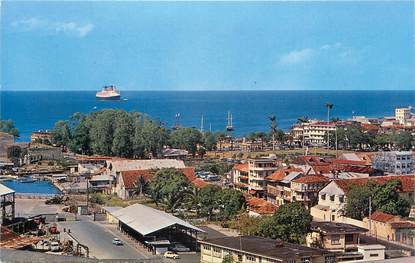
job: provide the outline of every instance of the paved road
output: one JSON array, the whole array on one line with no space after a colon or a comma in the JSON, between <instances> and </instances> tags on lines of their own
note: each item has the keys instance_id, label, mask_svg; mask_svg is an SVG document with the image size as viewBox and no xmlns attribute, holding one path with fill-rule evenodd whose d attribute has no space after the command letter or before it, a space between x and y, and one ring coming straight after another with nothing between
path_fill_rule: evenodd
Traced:
<instances>
[{"instance_id":1,"label":"paved road","mask_svg":"<svg viewBox=\"0 0 415 263\"><path fill-rule=\"evenodd\" d=\"M70 229L72 235L81 243L89 247L90 253L90 257L95 257L99 259L138 259L149 258L145 253L130 245L128 243L123 237L107 229L101 225L86 218L82 218L82 221L74 221L58 222L61 232L63 228ZM116 246L111 243L114 236L124 241L124 246Z\"/></svg>"}]
</instances>

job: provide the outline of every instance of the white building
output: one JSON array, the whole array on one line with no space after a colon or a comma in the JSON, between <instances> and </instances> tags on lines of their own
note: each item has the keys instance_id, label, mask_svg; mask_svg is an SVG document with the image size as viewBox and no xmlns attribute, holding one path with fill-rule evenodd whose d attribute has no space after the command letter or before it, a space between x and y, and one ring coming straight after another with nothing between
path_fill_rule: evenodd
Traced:
<instances>
[{"instance_id":1,"label":"white building","mask_svg":"<svg viewBox=\"0 0 415 263\"><path fill-rule=\"evenodd\" d=\"M396 108L395 111L395 119L401 124L405 124L407 120L409 120L410 119L412 114L411 113L411 107L406 107L408 108Z\"/></svg>"},{"instance_id":2,"label":"white building","mask_svg":"<svg viewBox=\"0 0 415 263\"><path fill-rule=\"evenodd\" d=\"M397 175L404 174L410 174L415 172L414 162L413 157L413 151L392 151L390 152L383 152L378 154L374 156L373 164L373 168L381 170L388 173L399 174Z\"/></svg>"},{"instance_id":3,"label":"white building","mask_svg":"<svg viewBox=\"0 0 415 263\"><path fill-rule=\"evenodd\" d=\"M333 123L315 120L310 120L312 121L302 123L300 124L294 125L291 131L292 136L294 141L303 145L317 146L326 145L327 143L327 136L328 132L334 133L336 129L336 125Z\"/></svg>"},{"instance_id":4,"label":"white building","mask_svg":"<svg viewBox=\"0 0 415 263\"><path fill-rule=\"evenodd\" d=\"M265 177L273 174L278 168L278 166L275 158L271 157L264 158L257 158L248 160L248 186L250 193L256 195L260 197L265 193L266 189L266 182Z\"/></svg>"}]
</instances>

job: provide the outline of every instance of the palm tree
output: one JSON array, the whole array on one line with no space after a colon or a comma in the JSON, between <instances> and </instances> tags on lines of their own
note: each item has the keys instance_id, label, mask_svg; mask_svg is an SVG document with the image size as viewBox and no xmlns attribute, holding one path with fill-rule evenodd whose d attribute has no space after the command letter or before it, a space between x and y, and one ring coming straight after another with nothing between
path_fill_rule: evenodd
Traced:
<instances>
[{"instance_id":1,"label":"palm tree","mask_svg":"<svg viewBox=\"0 0 415 263\"><path fill-rule=\"evenodd\" d=\"M275 149L275 136L277 132L277 124L276 117L275 115L271 115L269 118L269 119L271 122L271 131L273 147L273 152Z\"/></svg>"},{"instance_id":2,"label":"palm tree","mask_svg":"<svg viewBox=\"0 0 415 263\"><path fill-rule=\"evenodd\" d=\"M330 119L330 111L333 107L335 105L329 102L328 101L325 105L327 109L327 125L329 125ZM327 133L327 147L329 151L330 147L330 142L329 137L330 139L330 132L328 128Z\"/></svg>"},{"instance_id":3,"label":"palm tree","mask_svg":"<svg viewBox=\"0 0 415 263\"><path fill-rule=\"evenodd\" d=\"M307 116L303 116L297 119L297 123L302 124L300 123L305 123L309 121L309 118Z\"/></svg>"}]
</instances>

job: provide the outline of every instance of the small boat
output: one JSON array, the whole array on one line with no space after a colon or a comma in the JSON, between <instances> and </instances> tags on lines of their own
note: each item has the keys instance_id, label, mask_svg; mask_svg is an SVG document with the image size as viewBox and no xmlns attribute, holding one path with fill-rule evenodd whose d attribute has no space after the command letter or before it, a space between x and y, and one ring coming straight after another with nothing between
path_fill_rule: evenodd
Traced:
<instances>
[{"instance_id":1,"label":"small boat","mask_svg":"<svg viewBox=\"0 0 415 263\"><path fill-rule=\"evenodd\" d=\"M31 183L36 182L36 179L35 179L31 177L25 177L20 179L19 178L18 182L23 183Z\"/></svg>"}]
</instances>

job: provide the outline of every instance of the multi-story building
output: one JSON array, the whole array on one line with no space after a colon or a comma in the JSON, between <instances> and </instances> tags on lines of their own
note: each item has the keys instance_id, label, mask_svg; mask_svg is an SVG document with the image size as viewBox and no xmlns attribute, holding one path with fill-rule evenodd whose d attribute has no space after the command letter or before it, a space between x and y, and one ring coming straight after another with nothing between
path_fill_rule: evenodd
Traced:
<instances>
[{"instance_id":1,"label":"multi-story building","mask_svg":"<svg viewBox=\"0 0 415 263\"><path fill-rule=\"evenodd\" d=\"M294 202L302 202L306 207L310 207L316 204L318 199L318 191L322 189L329 181L329 179L323 176L315 175L305 175L301 169L289 167L276 172L272 175L267 177L267 200L272 203L279 205Z\"/></svg>"},{"instance_id":2,"label":"multi-story building","mask_svg":"<svg viewBox=\"0 0 415 263\"><path fill-rule=\"evenodd\" d=\"M357 251L357 247L360 243L360 235L368 231L367 229L352 225L343 223L327 222L311 222L311 230L306 239L307 246L316 247L321 247L328 250L335 252L342 252Z\"/></svg>"},{"instance_id":3,"label":"multi-story building","mask_svg":"<svg viewBox=\"0 0 415 263\"><path fill-rule=\"evenodd\" d=\"M264 197L266 190L266 177L273 174L278 168L277 162L275 158L271 157L264 158L257 158L248 160L248 188L250 193L259 197Z\"/></svg>"},{"instance_id":4,"label":"multi-story building","mask_svg":"<svg viewBox=\"0 0 415 263\"><path fill-rule=\"evenodd\" d=\"M231 171L230 176L231 176L230 180L236 188L240 189L245 191L248 190L248 180L249 168L249 164L247 163L243 163L245 164L236 164Z\"/></svg>"},{"instance_id":5,"label":"multi-story building","mask_svg":"<svg viewBox=\"0 0 415 263\"><path fill-rule=\"evenodd\" d=\"M396 108L395 111L395 117L396 121L397 121L401 124L405 124L406 122L406 121L410 119L412 115L411 112L411 108L409 107L405 108Z\"/></svg>"},{"instance_id":6,"label":"multi-story building","mask_svg":"<svg viewBox=\"0 0 415 263\"><path fill-rule=\"evenodd\" d=\"M334 133L336 129L335 123L314 120L311 121L305 122L298 124L294 125L291 130L291 134L293 138L293 141L301 145L318 146L327 145L327 135L329 132Z\"/></svg>"},{"instance_id":7,"label":"multi-story building","mask_svg":"<svg viewBox=\"0 0 415 263\"><path fill-rule=\"evenodd\" d=\"M390 152L383 152L374 156L373 164L373 168L381 170L388 173L399 174L397 175L404 174L409 174L415 172L415 167L413 157L413 151L392 151Z\"/></svg>"},{"instance_id":8,"label":"multi-story building","mask_svg":"<svg viewBox=\"0 0 415 263\"><path fill-rule=\"evenodd\" d=\"M225 237L208 239L203 241L199 241L201 245L201 263L222 263L224 258L228 257L232 258L232 262L249 263L306 263L337 263L335 254L327 250L308 247L300 245L267 238L252 236L240 236L238 237Z\"/></svg>"}]
</instances>

